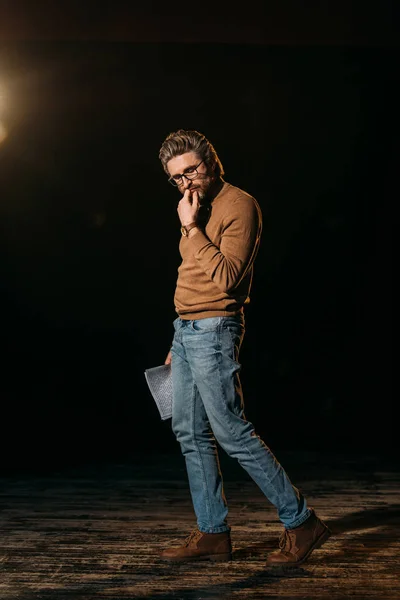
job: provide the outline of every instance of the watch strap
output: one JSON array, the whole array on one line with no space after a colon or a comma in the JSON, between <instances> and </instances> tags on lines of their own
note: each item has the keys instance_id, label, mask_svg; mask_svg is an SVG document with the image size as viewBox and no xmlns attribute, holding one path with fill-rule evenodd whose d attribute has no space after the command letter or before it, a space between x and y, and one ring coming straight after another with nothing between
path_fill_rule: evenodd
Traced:
<instances>
[{"instance_id":1,"label":"watch strap","mask_svg":"<svg viewBox=\"0 0 400 600\"><path fill-rule=\"evenodd\" d=\"M189 235L190 230L198 226L197 223L198 222L193 222L189 224L181 227L181 231L182 235L187 236Z\"/></svg>"}]
</instances>

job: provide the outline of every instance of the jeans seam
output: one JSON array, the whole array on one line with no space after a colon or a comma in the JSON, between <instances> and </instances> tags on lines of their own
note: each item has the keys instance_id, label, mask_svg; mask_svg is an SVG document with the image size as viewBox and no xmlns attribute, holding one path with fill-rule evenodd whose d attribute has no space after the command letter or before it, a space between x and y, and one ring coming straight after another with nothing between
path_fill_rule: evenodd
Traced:
<instances>
[{"instance_id":1,"label":"jeans seam","mask_svg":"<svg viewBox=\"0 0 400 600\"><path fill-rule=\"evenodd\" d=\"M211 523L211 512L210 503L208 495L208 487L206 484L205 472L204 465L196 436L194 422L195 424L195 405L196 389L196 385L193 380L192 399L192 421L191 426L192 432L192 436L201 467L201 473L203 486L206 491L206 507L208 522Z\"/></svg>"},{"instance_id":2,"label":"jeans seam","mask_svg":"<svg viewBox=\"0 0 400 600\"><path fill-rule=\"evenodd\" d=\"M255 456L251 452L248 448L243 445L236 433L230 422L230 419L227 419L228 425L232 435L242 450L245 450L252 460L257 464L261 471L264 475L266 479L274 490L275 495L278 495L277 490L272 481L265 472ZM222 396L224 400L223 405L224 411L228 412L227 405L224 390L221 377L222 346L220 336L219 337L219 350L220 348L218 363L218 373L220 388L222 392ZM246 424L248 421L245 418Z\"/></svg>"}]
</instances>

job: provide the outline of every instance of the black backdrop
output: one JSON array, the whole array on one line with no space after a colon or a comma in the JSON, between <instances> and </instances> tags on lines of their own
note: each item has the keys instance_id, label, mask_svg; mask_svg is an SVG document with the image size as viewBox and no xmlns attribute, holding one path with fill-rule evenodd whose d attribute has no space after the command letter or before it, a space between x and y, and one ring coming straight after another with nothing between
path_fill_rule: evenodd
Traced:
<instances>
[{"instance_id":1,"label":"black backdrop","mask_svg":"<svg viewBox=\"0 0 400 600\"><path fill-rule=\"evenodd\" d=\"M125 458L136 452L176 448L169 424L161 422L144 380L143 369L163 362L172 337L173 295L178 263L179 224L176 213L177 193L167 182L158 160L158 150L166 134L180 127L199 129L213 142L225 167L226 180L256 196L264 214L264 233L256 264L251 305L246 312L247 332L241 357L247 415L272 449L391 450L395 440L390 390L390 197L394 183L394 57L390 49L367 47L283 47L222 44L154 44L75 42L21 43L0 45L0 65L5 100L0 118L9 135L0 145L1 268L3 372L1 380L3 467Z\"/></svg>"}]
</instances>

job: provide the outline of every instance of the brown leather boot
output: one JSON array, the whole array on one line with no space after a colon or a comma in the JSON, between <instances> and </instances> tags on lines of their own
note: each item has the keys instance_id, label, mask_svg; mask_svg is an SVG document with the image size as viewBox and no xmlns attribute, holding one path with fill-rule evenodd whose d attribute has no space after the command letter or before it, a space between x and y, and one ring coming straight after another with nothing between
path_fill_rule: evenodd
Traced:
<instances>
[{"instance_id":1,"label":"brown leather boot","mask_svg":"<svg viewBox=\"0 0 400 600\"><path fill-rule=\"evenodd\" d=\"M178 547L169 548L161 552L160 559L175 562L179 562L199 560L224 561L231 560L232 554L231 540L229 531L220 533L211 533L213 534L204 533L196 529L187 537L182 546Z\"/></svg>"},{"instance_id":2,"label":"brown leather boot","mask_svg":"<svg viewBox=\"0 0 400 600\"><path fill-rule=\"evenodd\" d=\"M302 524L298 527L291 529L286 529L281 536L279 542L280 550L272 553L267 557L267 566L296 566L301 564L308 559L313 550L320 547L331 535L331 531L316 515L313 509L312 508L310 517Z\"/></svg>"}]
</instances>

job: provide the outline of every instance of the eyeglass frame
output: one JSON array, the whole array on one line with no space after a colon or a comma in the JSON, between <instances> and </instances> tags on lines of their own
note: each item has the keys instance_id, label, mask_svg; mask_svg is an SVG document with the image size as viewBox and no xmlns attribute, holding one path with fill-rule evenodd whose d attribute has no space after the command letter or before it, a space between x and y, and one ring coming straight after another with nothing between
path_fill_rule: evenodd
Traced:
<instances>
[{"instance_id":1,"label":"eyeglass frame","mask_svg":"<svg viewBox=\"0 0 400 600\"><path fill-rule=\"evenodd\" d=\"M189 177L184 173L180 175L171 176L168 180L169 183L175 187L179 187L183 182L183 177L186 177L187 180L191 181L195 179L199 176L199 172L197 170L200 165L204 162L204 159L200 161L196 167L188 167L191 169L193 168L195 173L194 177ZM181 181L181 183L177 183L175 177L178 177Z\"/></svg>"}]
</instances>

